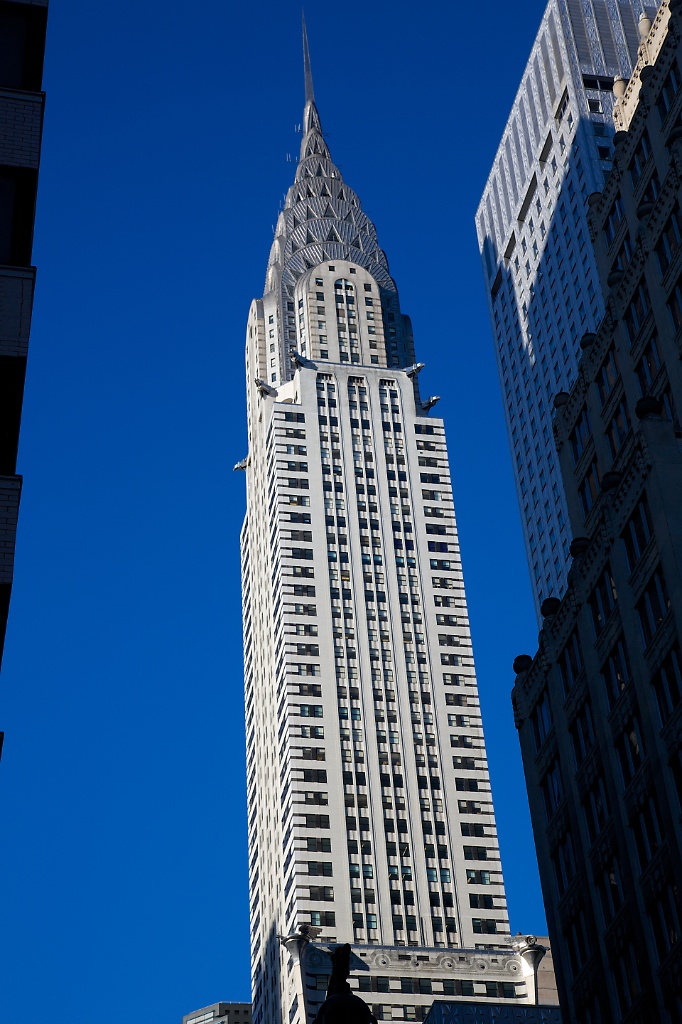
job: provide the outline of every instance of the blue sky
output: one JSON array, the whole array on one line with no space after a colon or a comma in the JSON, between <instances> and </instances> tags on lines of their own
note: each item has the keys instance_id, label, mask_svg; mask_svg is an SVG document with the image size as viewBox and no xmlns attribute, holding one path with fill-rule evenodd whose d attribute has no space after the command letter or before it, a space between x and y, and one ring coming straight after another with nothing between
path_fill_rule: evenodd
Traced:
<instances>
[{"instance_id":1,"label":"blue sky","mask_svg":"<svg viewBox=\"0 0 682 1024\"><path fill-rule=\"evenodd\" d=\"M244 507L244 477L231 471L245 449L243 346L247 307L261 291L279 201L291 181L303 101L299 5L282 0L247 6L209 0L190 6L171 0L120 0L116 5L52 0L45 77L47 104L34 256L38 277L19 462L24 481L14 590L2 677L0 717L7 736L0 773L2 906L0 1019L10 1021L36 1011L52 1024L179 1024L181 1015L212 1001L249 998L238 534ZM474 6L370 0L362 7L317 6L306 10L317 99L333 157L374 221L414 329L424 393L438 392L448 431L466 581L513 930L542 932L544 921L510 696L513 656L536 648L536 632L472 217L543 9L538 0L516 5L490 0L481 25Z\"/></svg>"}]
</instances>

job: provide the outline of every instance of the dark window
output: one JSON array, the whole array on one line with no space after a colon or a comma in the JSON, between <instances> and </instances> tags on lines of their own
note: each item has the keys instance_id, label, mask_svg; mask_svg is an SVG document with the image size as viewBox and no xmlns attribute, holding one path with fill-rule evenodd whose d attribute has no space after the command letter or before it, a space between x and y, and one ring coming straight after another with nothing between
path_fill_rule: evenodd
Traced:
<instances>
[{"instance_id":1,"label":"dark window","mask_svg":"<svg viewBox=\"0 0 682 1024\"><path fill-rule=\"evenodd\" d=\"M45 34L46 8L23 9L14 3L0 2L0 87L30 91L40 91L41 87Z\"/></svg>"},{"instance_id":2,"label":"dark window","mask_svg":"<svg viewBox=\"0 0 682 1024\"><path fill-rule=\"evenodd\" d=\"M630 942L613 962L611 968L615 983L614 987L620 1008L621 1016L625 1015L637 997L641 995L641 986L638 968L638 960L633 946Z\"/></svg>"},{"instance_id":3,"label":"dark window","mask_svg":"<svg viewBox=\"0 0 682 1024\"><path fill-rule=\"evenodd\" d=\"M615 200L609 212L604 229L608 245L610 246L616 234L624 215L623 207L621 199L619 195Z\"/></svg>"},{"instance_id":4,"label":"dark window","mask_svg":"<svg viewBox=\"0 0 682 1024\"><path fill-rule=\"evenodd\" d=\"M662 275L665 274L676 254L682 242L682 227L680 220L679 208L672 212L663 229L659 240L656 246L656 251Z\"/></svg>"},{"instance_id":5,"label":"dark window","mask_svg":"<svg viewBox=\"0 0 682 1024\"><path fill-rule=\"evenodd\" d=\"M650 515L646 494L643 494L628 522L622 536L625 546L629 570L632 573L639 561L652 535Z\"/></svg>"},{"instance_id":6,"label":"dark window","mask_svg":"<svg viewBox=\"0 0 682 1024\"><path fill-rule=\"evenodd\" d=\"M645 869L662 844L663 838L660 815L656 799L653 794L649 794L642 806L638 810L630 824L634 835L641 871Z\"/></svg>"},{"instance_id":7,"label":"dark window","mask_svg":"<svg viewBox=\"0 0 682 1024\"><path fill-rule=\"evenodd\" d=\"M599 474L597 460L593 459L579 486L579 493L584 515L586 518L594 504L599 491Z\"/></svg>"},{"instance_id":8,"label":"dark window","mask_svg":"<svg viewBox=\"0 0 682 1024\"><path fill-rule=\"evenodd\" d=\"M639 722L637 715L633 715L617 739L615 744L619 759L623 779L625 786L629 783L641 765L643 753Z\"/></svg>"},{"instance_id":9,"label":"dark window","mask_svg":"<svg viewBox=\"0 0 682 1024\"><path fill-rule=\"evenodd\" d=\"M557 889L560 896L564 893L575 875L576 869L573 848L572 838L570 833L566 833L557 846L552 855L552 859L554 867Z\"/></svg>"},{"instance_id":10,"label":"dark window","mask_svg":"<svg viewBox=\"0 0 682 1024\"><path fill-rule=\"evenodd\" d=\"M496 926L497 922L492 919L479 919L473 918L472 921L473 932L479 934L495 934L497 930Z\"/></svg>"},{"instance_id":11,"label":"dark window","mask_svg":"<svg viewBox=\"0 0 682 1024\"><path fill-rule=\"evenodd\" d=\"M541 782L541 789L543 796L547 820L549 821L557 809L563 797L563 786L559 762L555 758Z\"/></svg>"},{"instance_id":12,"label":"dark window","mask_svg":"<svg viewBox=\"0 0 682 1024\"><path fill-rule=\"evenodd\" d=\"M645 167L651 155L651 148L648 133L644 131L630 163L629 167L633 188L636 188L642 176Z\"/></svg>"},{"instance_id":13,"label":"dark window","mask_svg":"<svg viewBox=\"0 0 682 1024\"><path fill-rule=\"evenodd\" d=\"M568 951L568 964L572 978L582 969L590 954L590 942L583 912L581 910L564 931L565 945Z\"/></svg>"},{"instance_id":14,"label":"dark window","mask_svg":"<svg viewBox=\"0 0 682 1024\"><path fill-rule=\"evenodd\" d=\"M570 733L576 765L580 766L594 743L594 737L591 708L589 700L584 703L570 729Z\"/></svg>"},{"instance_id":15,"label":"dark window","mask_svg":"<svg viewBox=\"0 0 682 1024\"><path fill-rule=\"evenodd\" d=\"M25 168L0 167L0 264L20 266L30 266L31 258L34 214L37 182L37 171Z\"/></svg>"},{"instance_id":16,"label":"dark window","mask_svg":"<svg viewBox=\"0 0 682 1024\"><path fill-rule=\"evenodd\" d=\"M581 413L580 417L570 436L570 440L574 463L577 463L584 449L591 434L591 427L588 413L585 407Z\"/></svg>"},{"instance_id":17,"label":"dark window","mask_svg":"<svg viewBox=\"0 0 682 1024\"><path fill-rule=\"evenodd\" d=\"M623 635L621 635L612 648L601 670L604 679L609 710L611 710L632 677Z\"/></svg>"},{"instance_id":18,"label":"dark window","mask_svg":"<svg viewBox=\"0 0 682 1024\"><path fill-rule=\"evenodd\" d=\"M615 458L628 434L630 427L627 405L624 397L620 402L607 428L606 433L612 457Z\"/></svg>"},{"instance_id":19,"label":"dark window","mask_svg":"<svg viewBox=\"0 0 682 1024\"><path fill-rule=\"evenodd\" d=\"M670 607L670 601L660 565L652 575L636 607L640 623L643 641L645 648L649 645Z\"/></svg>"},{"instance_id":20,"label":"dark window","mask_svg":"<svg viewBox=\"0 0 682 1024\"><path fill-rule=\"evenodd\" d=\"M609 810L603 778L601 776L596 779L583 801L583 806L590 842L594 843L609 816Z\"/></svg>"},{"instance_id":21,"label":"dark window","mask_svg":"<svg viewBox=\"0 0 682 1024\"><path fill-rule=\"evenodd\" d=\"M535 743L536 750L539 750L543 743L553 724L551 709L548 690L545 688L540 699L536 705L531 715L531 721Z\"/></svg>"},{"instance_id":22,"label":"dark window","mask_svg":"<svg viewBox=\"0 0 682 1024\"><path fill-rule=\"evenodd\" d=\"M614 349L611 347L597 375L597 382L601 403L603 404L611 393L619 374L619 372Z\"/></svg>"},{"instance_id":23,"label":"dark window","mask_svg":"<svg viewBox=\"0 0 682 1024\"><path fill-rule=\"evenodd\" d=\"M574 631L571 635L557 661L562 681L564 696L567 696L575 684L583 668L583 658L577 631Z\"/></svg>"},{"instance_id":24,"label":"dark window","mask_svg":"<svg viewBox=\"0 0 682 1024\"><path fill-rule=\"evenodd\" d=\"M653 334L636 367L636 373L639 383L640 391L642 395L649 394L654 380L661 366L661 360L657 349L656 336Z\"/></svg>"},{"instance_id":25,"label":"dark window","mask_svg":"<svg viewBox=\"0 0 682 1024\"><path fill-rule=\"evenodd\" d=\"M623 893L617 861L614 859L600 872L596 879L604 921L607 926L620 909L623 903Z\"/></svg>"},{"instance_id":26,"label":"dark window","mask_svg":"<svg viewBox=\"0 0 682 1024\"><path fill-rule=\"evenodd\" d=\"M661 666L652 678L652 682L655 692L662 725L670 718L680 704L682 697L682 655L678 644L674 645L664 660Z\"/></svg>"},{"instance_id":27,"label":"dark window","mask_svg":"<svg viewBox=\"0 0 682 1024\"><path fill-rule=\"evenodd\" d=\"M599 579L588 600L588 604L591 610L595 636L599 636L616 605L617 597L614 582L611 575L609 565Z\"/></svg>"},{"instance_id":28,"label":"dark window","mask_svg":"<svg viewBox=\"0 0 682 1024\"><path fill-rule=\"evenodd\" d=\"M679 277L674 288L668 299L668 305L674 328L679 329L682 325L682 277Z\"/></svg>"},{"instance_id":29,"label":"dark window","mask_svg":"<svg viewBox=\"0 0 682 1024\"><path fill-rule=\"evenodd\" d=\"M648 911L654 936L659 962L663 960L682 936L679 913L680 895L676 883L666 885L666 887Z\"/></svg>"},{"instance_id":30,"label":"dark window","mask_svg":"<svg viewBox=\"0 0 682 1024\"><path fill-rule=\"evenodd\" d=\"M650 310L651 305L647 287L643 278L639 283L635 292L634 296L623 317L623 322L630 345L632 345L639 333Z\"/></svg>"},{"instance_id":31,"label":"dark window","mask_svg":"<svg viewBox=\"0 0 682 1024\"><path fill-rule=\"evenodd\" d=\"M669 73L663 84L656 105L662 123L664 122L669 112L675 98L680 88L680 74L676 61L671 68Z\"/></svg>"}]
</instances>

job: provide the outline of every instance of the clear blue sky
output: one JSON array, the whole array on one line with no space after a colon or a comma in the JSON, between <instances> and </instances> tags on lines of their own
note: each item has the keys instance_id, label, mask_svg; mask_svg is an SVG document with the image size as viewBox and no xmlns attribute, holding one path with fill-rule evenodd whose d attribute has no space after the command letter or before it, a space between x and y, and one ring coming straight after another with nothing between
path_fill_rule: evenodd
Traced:
<instances>
[{"instance_id":1,"label":"clear blue sky","mask_svg":"<svg viewBox=\"0 0 682 1024\"><path fill-rule=\"evenodd\" d=\"M45 77L47 107L34 255L38 276L19 464L25 479L13 596L0 695L0 722L8 734L0 773L1 1019L8 1022L30 1015L58 1024L179 1024L181 1015L212 1001L249 998L246 851L238 536L244 504L244 479L231 468L245 453L243 346L248 303L260 294L278 205L292 178L303 96L299 3L278 0L259 3L51 0ZM443 395L474 641L513 930L542 932L544 921L510 696L513 656L536 648L536 633L473 223L478 199L541 15L541 0L477 5L371 0L363 5L318 4L307 11L317 98L333 157L374 221L414 329L424 391Z\"/></svg>"}]
</instances>

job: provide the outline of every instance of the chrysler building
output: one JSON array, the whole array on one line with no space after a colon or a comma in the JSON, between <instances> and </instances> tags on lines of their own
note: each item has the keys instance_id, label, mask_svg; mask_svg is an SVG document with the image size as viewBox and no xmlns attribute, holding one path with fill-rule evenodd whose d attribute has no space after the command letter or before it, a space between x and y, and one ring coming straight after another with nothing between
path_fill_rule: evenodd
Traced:
<instances>
[{"instance_id":1,"label":"chrysler building","mask_svg":"<svg viewBox=\"0 0 682 1024\"><path fill-rule=\"evenodd\" d=\"M304 36L306 96L298 167L277 222L262 297L251 303L246 336L248 454L241 464L247 483L247 510L241 538L242 558L253 1024L306 1024L324 999L329 945L349 941L354 948L354 982L381 1019L422 1020L435 996L533 1002L532 959L510 935L472 651L443 421L428 414L437 399L421 396L412 333L371 220L331 159L315 103L308 51Z\"/></svg>"}]
</instances>

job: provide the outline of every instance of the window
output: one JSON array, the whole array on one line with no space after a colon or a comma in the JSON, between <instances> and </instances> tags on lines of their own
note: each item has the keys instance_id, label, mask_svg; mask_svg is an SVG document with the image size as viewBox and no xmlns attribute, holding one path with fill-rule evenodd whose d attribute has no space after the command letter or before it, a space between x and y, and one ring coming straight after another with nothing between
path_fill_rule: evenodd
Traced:
<instances>
[{"instance_id":1,"label":"window","mask_svg":"<svg viewBox=\"0 0 682 1024\"><path fill-rule=\"evenodd\" d=\"M627 524L622 536L625 547L629 571L632 573L637 565L652 535L650 514L646 494L643 494Z\"/></svg>"},{"instance_id":2,"label":"window","mask_svg":"<svg viewBox=\"0 0 682 1024\"><path fill-rule=\"evenodd\" d=\"M676 883L674 882L667 885L648 911L657 951L659 962L663 960L682 936L679 913L680 897Z\"/></svg>"},{"instance_id":3,"label":"window","mask_svg":"<svg viewBox=\"0 0 682 1024\"><path fill-rule=\"evenodd\" d=\"M557 661L561 677L564 695L567 696L574 686L583 668L583 659L578 634L575 630L571 635Z\"/></svg>"},{"instance_id":4,"label":"window","mask_svg":"<svg viewBox=\"0 0 682 1024\"><path fill-rule=\"evenodd\" d=\"M619 760L624 786L631 781L641 764L643 756L642 744L639 723L637 715L633 715L628 722L618 737L615 745Z\"/></svg>"},{"instance_id":5,"label":"window","mask_svg":"<svg viewBox=\"0 0 682 1024\"><path fill-rule=\"evenodd\" d=\"M334 891L332 887L324 886L310 886L309 889L310 894L309 899L316 902L333 902L334 898Z\"/></svg>"},{"instance_id":6,"label":"window","mask_svg":"<svg viewBox=\"0 0 682 1024\"><path fill-rule=\"evenodd\" d=\"M667 116L680 87L680 73L676 62L675 61L662 87L656 105L662 124Z\"/></svg>"},{"instance_id":7,"label":"window","mask_svg":"<svg viewBox=\"0 0 682 1024\"><path fill-rule=\"evenodd\" d=\"M682 654L678 644L674 645L664 660L661 666L652 678L652 683L656 695L661 724L667 722L679 705L682 699Z\"/></svg>"},{"instance_id":8,"label":"window","mask_svg":"<svg viewBox=\"0 0 682 1024\"><path fill-rule=\"evenodd\" d=\"M622 398L606 430L606 434L612 456L614 460L627 436L630 429L630 425L627 406L625 398Z\"/></svg>"},{"instance_id":9,"label":"window","mask_svg":"<svg viewBox=\"0 0 682 1024\"><path fill-rule=\"evenodd\" d=\"M612 578L609 565L599 579L588 600L588 604L592 614L592 619L596 638L600 635L616 605L617 597L614 582Z\"/></svg>"},{"instance_id":10,"label":"window","mask_svg":"<svg viewBox=\"0 0 682 1024\"><path fill-rule=\"evenodd\" d=\"M608 818L609 814L607 798L603 779L600 775L593 784L583 801L583 808L590 842L594 843L600 833Z\"/></svg>"},{"instance_id":11,"label":"window","mask_svg":"<svg viewBox=\"0 0 682 1024\"><path fill-rule=\"evenodd\" d=\"M531 721L535 743L536 750L539 750L553 725L551 709L548 690L545 688L531 715Z\"/></svg>"},{"instance_id":12,"label":"window","mask_svg":"<svg viewBox=\"0 0 682 1024\"><path fill-rule=\"evenodd\" d=\"M321 876L332 877L332 866L331 862L308 862L308 875L313 876Z\"/></svg>"},{"instance_id":13,"label":"window","mask_svg":"<svg viewBox=\"0 0 682 1024\"><path fill-rule=\"evenodd\" d=\"M608 353L597 375L597 384L602 406L611 393L619 374L614 348L611 348Z\"/></svg>"},{"instance_id":14,"label":"window","mask_svg":"<svg viewBox=\"0 0 682 1024\"><path fill-rule=\"evenodd\" d=\"M651 155L651 148L648 133L644 131L630 163L629 170L632 182L633 188L636 188L642 176L645 167Z\"/></svg>"},{"instance_id":15,"label":"window","mask_svg":"<svg viewBox=\"0 0 682 1024\"><path fill-rule=\"evenodd\" d=\"M615 200L609 212L604 230L609 247L613 241L624 215L623 204L619 195Z\"/></svg>"},{"instance_id":16,"label":"window","mask_svg":"<svg viewBox=\"0 0 682 1024\"><path fill-rule=\"evenodd\" d=\"M541 781L540 785L543 796L547 820L549 821L557 809L563 798L563 785L559 763L556 758L552 763L549 769Z\"/></svg>"},{"instance_id":17,"label":"window","mask_svg":"<svg viewBox=\"0 0 682 1024\"><path fill-rule=\"evenodd\" d=\"M600 488L598 465L596 458L592 461L579 486L579 494L585 518L592 508L599 492L599 486Z\"/></svg>"},{"instance_id":18,"label":"window","mask_svg":"<svg viewBox=\"0 0 682 1024\"><path fill-rule=\"evenodd\" d=\"M620 909L623 903L623 895L622 888L617 860L613 859L606 867L602 868L596 877L596 881L604 923L608 925Z\"/></svg>"},{"instance_id":19,"label":"window","mask_svg":"<svg viewBox=\"0 0 682 1024\"><path fill-rule=\"evenodd\" d=\"M570 440L574 463L577 463L586 445L591 433L591 428L587 409L583 408L579 419L570 436Z\"/></svg>"},{"instance_id":20,"label":"window","mask_svg":"<svg viewBox=\"0 0 682 1024\"><path fill-rule=\"evenodd\" d=\"M672 212L663 229L659 240L656 246L656 250L662 277L666 273L682 243L682 226L680 220L679 207Z\"/></svg>"},{"instance_id":21,"label":"window","mask_svg":"<svg viewBox=\"0 0 682 1024\"><path fill-rule=\"evenodd\" d=\"M588 699L581 708L570 729L570 734L576 766L580 766L594 744L594 736L590 701Z\"/></svg>"},{"instance_id":22,"label":"window","mask_svg":"<svg viewBox=\"0 0 682 1024\"><path fill-rule=\"evenodd\" d=\"M566 947L568 951L568 965L572 978L580 971L589 957L591 948L583 911L579 912L564 930L564 938Z\"/></svg>"},{"instance_id":23,"label":"window","mask_svg":"<svg viewBox=\"0 0 682 1024\"><path fill-rule=\"evenodd\" d=\"M304 817L304 827L314 829L329 830L330 826L330 820L328 815L314 814L306 814Z\"/></svg>"},{"instance_id":24,"label":"window","mask_svg":"<svg viewBox=\"0 0 682 1024\"><path fill-rule=\"evenodd\" d=\"M652 575L636 607L639 619L643 642L645 649L649 645L670 607L670 601L660 565Z\"/></svg>"},{"instance_id":25,"label":"window","mask_svg":"<svg viewBox=\"0 0 682 1024\"><path fill-rule=\"evenodd\" d=\"M663 841L663 834L661 826L661 820L657 802L654 794L650 793L639 808L630 824L634 837L641 869L643 871L661 846Z\"/></svg>"},{"instance_id":26,"label":"window","mask_svg":"<svg viewBox=\"0 0 682 1024\"><path fill-rule=\"evenodd\" d=\"M640 391L642 395L649 394L654 380L661 366L661 362L657 347L656 336L653 335L637 365L635 370L639 383Z\"/></svg>"},{"instance_id":27,"label":"window","mask_svg":"<svg viewBox=\"0 0 682 1024\"><path fill-rule=\"evenodd\" d=\"M487 848L479 847L465 846L463 847L465 860L487 860ZM434 882L436 879L434 876Z\"/></svg>"},{"instance_id":28,"label":"window","mask_svg":"<svg viewBox=\"0 0 682 1024\"><path fill-rule=\"evenodd\" d=\"M479 934L495 934L497 930L497 922L492 919L482 919L472 918L472 925L474 933Z\"/></svg>"},{"instance_id":29,"label":"window","mask_svg":"<svg viewBox=\"0 0 682 1024\"><path fill-rule=\"evenodd\" d=\"M651 308L650 300L646 284L642 278L639 283L635 292L634 296L623 317L623 322L629 343L632 345L637 337Z\"/></svg>"},{"instance_id":30,"label":"window","mask_svg":"<svg viewBox=\"0 0 682 1024\"><path fill-rule=\"evenodd\" d=\"M622 633L609 653L606 661L602 667L601 673L604 680L608 705L610 711L630 681L632 677L623 636Z\"/></svg>"},{"instance_id":31,"label":"window","mask_svg":"<svg viewBox=\"0 0 682 1024\"><path fill-rule=\"evenodd\" d=\"M557 889L560 896L565 892L576 873L575 859L571 834L569 832L564 834L552 855L552 860L554 868Z\"/></svg>"},{"instance_id":32,"label":"window","mask_svg":"<svg viewBox=\"0 0 682 1024\"><path fill-rule=\"evenodd\" d=\"M674 288L668 299L667 303L675 329L682 327L682 277L679 277Z\"/></svg>"}]
</instances>

